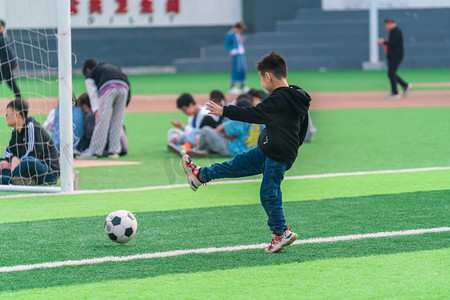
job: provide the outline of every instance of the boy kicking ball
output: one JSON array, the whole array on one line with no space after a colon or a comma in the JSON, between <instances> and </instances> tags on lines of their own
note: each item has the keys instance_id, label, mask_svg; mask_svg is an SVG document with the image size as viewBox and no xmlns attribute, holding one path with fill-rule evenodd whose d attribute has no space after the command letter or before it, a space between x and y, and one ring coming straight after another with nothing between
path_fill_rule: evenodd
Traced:
<instances>
[{"instance_id":1,"label":"boy kicking ball","mask_svg":"<svg viewBox=\"0 0 450 300\"><path fill-rule=\"evenodd\" d=\"M195 165L187 154L182 156L183 167L192 190L196 191L201 185L218 178L232 178L263 174L260 192L260 200L268 216L268 226L273 233L272 240L265 250L267 252L276 253L282 251L284 247L291 244L298 238L297 234L292 232L286 223L282 205L282 193L280 187L285 172L290 169L298 154L298 149L303 143L308 128L308 114L311 98L305 91L296 86L289 86L287 82L287 67L284 58L273 51L266 55L256 64L262 86L271 95L255 107L220 106L211 101L207 102L209 113L248 123L265 124L265 128L260 134L257 147L235 157L230 161L214 164L208 167L200 167Z\"/></svg>"}]
</instances>

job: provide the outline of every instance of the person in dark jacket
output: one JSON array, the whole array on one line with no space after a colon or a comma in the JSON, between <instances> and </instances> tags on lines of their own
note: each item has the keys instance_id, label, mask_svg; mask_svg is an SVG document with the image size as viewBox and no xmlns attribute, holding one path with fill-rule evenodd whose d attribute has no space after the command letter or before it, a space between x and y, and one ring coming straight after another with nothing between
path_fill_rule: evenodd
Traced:
<instances>
[{"instance_id":1,"label":"person in dark jacket","mask_svg":"<svg viewBox=\"0 0 450 300\"><path fill-rule=\"evenodd\" d=\"M263 57L257 64L262 87L271 95L255 107L224 106L223 108L211 101L207 103L210 113L223 116L233 120L257 124L262 124L266 126L258 138L258 146L233 158L235 159L220 164L216 163L208 167L200 167L195 165L188 155L184 155L182 161L191 189L195 191L201 185L218 178L232 178L263 174L260 192L260 199L268 217L268 226L273 233L272 240L265 251L274 253L280 251L297 239L298 235L290 231L290 227L286 225L282 204L282 195L280 187L285 172L292 166L298 154L298 150L304 141L308 125L308 114L311 98L304 90L296 86L290 86L287 82L287 68L284 57L273 51Z\"/></svg>"},{"instance_id":2,"label":"person in dark jacket","mask_svg":"<svg viewBox=\"0 0 450 300\"><path fill-rule=\"evenodd\" d=\"M404 54L403 39L402 32L394 20L390 18L386 18L384 22L385 27L389 31L389 35L387 39L380 38L378 42L379 45L385 45L385 50L388 62L388 76L390 80L391 90L391 94L385 98L392 99L400 99L397 88L397 83L401 85L403 89L403 97L408 95L412 88L412 84L408 84L401 78L397 75L397 71L400 64L403 58Z\"/></svg>"},{"instance_id":3,"label":"person in dark jacket","mask_svg":"<svg viewBox=\"0 0 450 300\"><path fill-rule=\"evenodd\" d=\"M0 84L4 80L12 90L16 98L21 98L21 94L19 89L16 84L14 79L13 70L18 70L18 66L16 56L14 52L11 48L10 43L8 39L5 35L4 32L6 25L4 20L0 20L0 66L1 64L0 73Z\"/></svg>"},{"instance_id":4,"label":"person in dark jacket","mask_svg":"<svg viewBox=\"0 0 450 300\"><path fill-rule=\"evenodd\" d=\"M9 144L6 148L4 154L5 158L1 160L0 164L2 177L2 184L31 185L56 184L60 174L59 153L53 141L49 135L34 118L28 116L28 105L24 100L17 99L8 103L6 110L6 121L7 125L13 128Z\"/></svg>"},{"instance_id":5,"label":"person in dark jacket","mask_svg":"<svg viewBox=\"0 0 450 300\"><path fill-rule=\"evenodd\" d=\"M104 63L99 63L93 59L86 59L83 65L83 73L86 77L85 84L89 96L91 108L95 115L96 123L89 147L76 158L88 159L95 158L102 155L106 145L108 145L108 158L118 158L121 151L121 145L120 141L123 125L125 110L129 97L130 85L127 76L123 73L119 67Z\"/></svg>"}]
</instances>

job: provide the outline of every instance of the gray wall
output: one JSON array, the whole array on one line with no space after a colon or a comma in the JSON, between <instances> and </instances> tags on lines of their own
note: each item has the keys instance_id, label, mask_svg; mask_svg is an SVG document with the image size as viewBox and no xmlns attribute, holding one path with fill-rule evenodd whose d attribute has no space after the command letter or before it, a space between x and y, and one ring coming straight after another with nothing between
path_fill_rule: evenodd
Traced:
<instances>
[{"instance_id":1,"label":"gray wall","mask_svg":"<svg viewBox=\"0 0 450 300\"><path fill-rule=\"evenodd\" d=\"M249 69L254 69L254 62L269 50L276 50L289 58L291 69L352 69L361 67L361 62L368 60L368 11L325 12L320 9L321 0L243 0L244 20L248 26L246 47ZM229 70L229 56L223 45L224 36L230 26L207 27L92 29L72 29L72 44L74 56L74 70L79 72L85 59L91 57L126 68L135 68L156 67L156 71L163 69L176 70L181 72L224 71ZM450 9L380 10L380 36L386 36L381 20L388 15L397 19L405 35L406 58L402 66L406 68L450 68ZM50 68L51 73L57 73L56 37L50 33L48 42L39 31L30 32L14 30L7 34L17 40L22 39L25 44L15 44L20 61L21 72L27 71L29 76L42 76L41 68ZM41 51L48 44L51 52ZM381 58L385 57L381 51Z\"/></svg>"},{"instance_id":2,"label":"gray wall","mask_svg":"<svg viewBox=\"0 0 450 300\"><path fill-rule=\"evenodd\" d=\"M296 18L297 9L317 8L321 8L321 0L243 0L243 9L244 21L246 24L248 33L269 31L273 31L276 26L276 21L281 20L288 20Z\"/></svg>"},{"instance_id":3,"label":"gray wall","mask_svg":"<svg viewBox=\"0 0 450 300\"><path fill-rule=\"evenodd\" d=\"M86 58L93 57L101 61L106 61L124 67L163 66L172 65L174 59L181 57L196 57L200 56L200 48L205 45L209 45L221 43L228 26L211 27L153 28L100 29L74 29L72 32L72 48L77 57L77 63L73 66L78 69Z\"/></svg>"}]
</instances>

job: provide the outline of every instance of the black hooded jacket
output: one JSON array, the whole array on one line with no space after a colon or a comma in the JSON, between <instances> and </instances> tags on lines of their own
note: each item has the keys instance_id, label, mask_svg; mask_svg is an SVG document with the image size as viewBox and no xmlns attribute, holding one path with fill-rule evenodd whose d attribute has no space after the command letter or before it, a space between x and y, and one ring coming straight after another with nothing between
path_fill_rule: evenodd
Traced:
<instances>
[{"instance_id":1,"label":"black hooded jacket","mask_svg":"<svg viewBox=\"0 0 450 300\"><path fill-rule=\"evenodd\" d=\"M223 116L234 120L258 124L265 124L266 128L262 131L258 140L258 146L264 154L275 161L286 163L293 163L298 155L298 149L302 144L304 140L308 126L308 114L311 98L304 90L296 86L282 87L275 89L271 95L255 107L247 107L227 106L223 108Z\"/></svg>"},{"instance_id":2,"label":"black hooded jacket","mask_svg":"<svg viewBox=\"0 0 450 300\"><path fill-rule=\"evenodd\" d=\"M59 157L59 153L53 141L49 135L34 118L28 117L22 130L19 132L13 128L8 147L5 150L5 157L9 162L15 156L21 159L28 156L34 157L48 166L59 176L60 170Z\"/></svg>"}]
</instances>

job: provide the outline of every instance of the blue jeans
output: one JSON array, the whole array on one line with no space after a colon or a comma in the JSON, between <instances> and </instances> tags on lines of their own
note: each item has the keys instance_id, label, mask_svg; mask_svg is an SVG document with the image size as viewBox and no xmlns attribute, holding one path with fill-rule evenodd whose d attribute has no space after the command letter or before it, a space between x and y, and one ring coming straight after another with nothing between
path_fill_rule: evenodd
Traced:
<instances>
[{"instance_id":1,"label":"blue jeans","mask_svg":"<svg viewBox=\"0 0 450 300\"><path fill-rule=\"evenodd\" d=\"M54 184L57 182L58 178L57 174L51 170L48 166L39 160L33 157L29 156L30 157L23 158L18 166L14 170L11 175L11 171L5 169L1 171L2 179L2 184L5 185L10 184L11 177L19 177L25 179L33 178L37 180L37 185L48 184Z\"/></svg>"},{"instance_id":2,"label":"blue jeans","mask_svg":"<svg viewBox=\"0 0 450 300\"><path fill-rule=\"evenodd\" d=\"M282 204L282 193L280 187L281 183L284 178L284 173L290 168L292 164L277 162L264 155L260 149L257 147L244 153L235 156L233 160L214 164L209 167L202 167L200 171L200 177L203 182L208 182L214 179L223 178L231 178L242 177L260 174L262 173L263 177L260 189L260 199L263 206L268 217L268 225L271 231L281 235L287 227Z\"/></svg>"},{"instance_id":3,"label":"blue jeans","mask_svg":"<svg viewBox=\"0 0 450 300\"><path fill-rule=\"evenodd\" d=\"M244 84L246 79L246 60L244 55L240 54L236 55L233 55L231 59L232 68L231 75L231 84L234 84L239 83Z\"/></svg>"}]
</instances>

